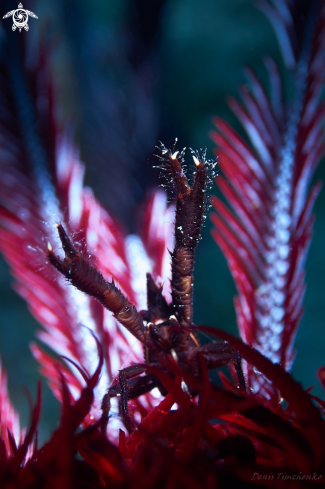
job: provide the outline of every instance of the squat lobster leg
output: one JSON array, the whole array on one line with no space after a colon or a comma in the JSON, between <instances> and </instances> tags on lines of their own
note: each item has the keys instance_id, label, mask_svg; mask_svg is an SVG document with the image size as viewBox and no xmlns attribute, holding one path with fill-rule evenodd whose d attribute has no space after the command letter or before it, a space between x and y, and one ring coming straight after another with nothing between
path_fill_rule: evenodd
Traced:
<instances>
[{"instance_id":1,"label":"squat lobster leg","mask_svg":"<svg viewBox=\"0 0 325 489\"><path fill-rule=\"evenodd\" d=\"M239 351L233 349L233 348L228 342L212 342L199 348L199 352L203 353L203 358L205 359L208 369L212 369L227 365L233 363L235 368L238 380L238 387L245 392L246 390L246 385L241 364L241 355Z\"/></svg>"},{"instance_id":2,"label":"squat lobster leg","mask_svg":"<svg viewBox=\"0 0 325 489\"><path fill-rule=\"evenodd\" d=\"M120 396L119 403L119 413L128 432L131 433L134 428L134 423L131 418L128 411L128 400L136 398L151 391L153 389L157 387L160 391L162 395L166 395L167 392L156 377L152 374L147 374L140 377L135 377L147 371L145 365L133 365L124 369L119 372L119 383L109 388L102 401L102 409L101 428L102 432L106 433L107 426L109 419L109 414L111 406L110 400L114 397Z\"/></svg>"}]
</instances>

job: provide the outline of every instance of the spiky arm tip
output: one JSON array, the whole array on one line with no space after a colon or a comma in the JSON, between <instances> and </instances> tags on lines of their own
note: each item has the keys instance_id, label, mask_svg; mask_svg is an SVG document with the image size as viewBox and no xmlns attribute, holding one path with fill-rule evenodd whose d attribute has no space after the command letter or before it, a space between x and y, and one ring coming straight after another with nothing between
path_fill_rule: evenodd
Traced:
<instances>
[{"instance_id":1,"label":"spiky arm tip","mask_svg":"<svg viewBox=\"0 0 325 489\"><path fill-rule=\"evenodd\" d=\"M119 322L124 326L138 339L143 342L145 341L142 318L135 308L115 285L114 281L110 282L106 281L102 276L75 248L61 223L57 225L59 235L65 255L63 260L54 254L51 244L48 245L48 257L51 264L61 273L79 290L95 298L111 311Z\"/></svg>"}]
</instances>

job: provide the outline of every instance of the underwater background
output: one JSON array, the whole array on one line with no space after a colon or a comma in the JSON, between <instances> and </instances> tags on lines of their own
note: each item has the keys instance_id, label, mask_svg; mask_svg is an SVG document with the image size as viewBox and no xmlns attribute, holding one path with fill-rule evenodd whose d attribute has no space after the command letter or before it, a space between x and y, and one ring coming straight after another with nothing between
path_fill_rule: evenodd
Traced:
<instances>
[{"instance_id":1,"label":"underwater background","mask_svg":"<svg viewBox=\"0 0 325 489\"><path fill-rule=\"evenodd\" d=\"M123 225L127 232L136 232L141 212L141 205L148 190L159 183L157 172L152 171L154 147L160 139L170 147L178 137L180 147L207 148L208 157L212 158L214 146L208 135L213 128L212 117L217 115L223 118L245 137L243 131L227 105L228 95L237 97L239 84L245 83L243 68L246 63L254 68L261 80L267 79L262 60L264 55L270 54L284 72L280 53L275 36L268 21L250 0L95 0L63 1L43 0L23 3L39 17L29 20L30 31L15 34L31 38L31 57L39 39L49 46L56 94L55 112L61 126L68 125L75 135L75 141L86 167L86 183L93 188L96 196ZM315 205L316 222L306 268L307 289L304 301L305 310L295 343L297 354L292 371L294 378L302 383L305 389L315 384L314 395L324 396L315 371L325 364L325 262L324 257L325 223L325 195L323 189ZM27 426L30 406L24 393L25 386L34 394L39 376L37 363L28 346L39 326L28 311L25 302L10 288L11 278L6 264L0 256L0 352L2 363L8 374L8 387L13 404L21 416L21 426ZM194 292L194 321L217 326L238 335L233 300L236 290L225 259L210 235L211 222L207 219L202 240L197 249ZM43 379L43 405L40 426L40 441L46 439L57 424L59 406ZM319 164L314 180L325 179L324 161ZM286 97L290 100L290 78L285 78ZM118 193L114 193L117 183L123 181Z\"/></svg>"}]
</instances>

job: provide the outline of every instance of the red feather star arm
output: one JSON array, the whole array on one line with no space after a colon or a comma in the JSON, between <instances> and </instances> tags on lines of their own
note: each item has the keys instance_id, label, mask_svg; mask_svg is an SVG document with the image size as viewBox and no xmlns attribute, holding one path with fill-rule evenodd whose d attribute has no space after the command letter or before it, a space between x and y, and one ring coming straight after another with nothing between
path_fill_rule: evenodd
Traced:
<instances>
[{"instance_id":1,"label":"red feather star arm","mask_svg":"<svg viewBox=\"0 0 325 489\"><path fill-rule=\"evenodd\" d=\"M57 139L54 160L54 179L57 186L52 185L46 171L41 171L36 179L34 165L27 165L24 156L24 144L17 129L19 122L8 115L16 113L9 87L5 70L0 73L3 109L0 119L0 143L2 155L0 163L1 176L0 189L0 248L11 268L15 281L14 287L27 302L32 313L44 328L36 335L54 351L71 359L89 372L93 370L98 358L96 346L87 329L94 331L103 345L105 360L105 367L95 392L94 408L91 416L99 417L102 397L121 366L143 360L142 345L92 299L74 290L65 280L54 278L52 267L47 264L47 243L57 245L56 222L64 221L69 234L73 233L83 253L96 252L96 265L104 275L115 280L123 291L136 306L143 309L146 305L146 273L151 273L163 282L168 291L170 270L166 266L166 256L172 241L172 224L165 198L161 192L152 195L144 211L150 226L144 229L143 239L137 236L126 237L119 227L94 197L90 189L83 187L84 168L68 136L53 136ZM32 351L41 364L41 370L46 374L55 395L61 399L61 381L56 367L57 361L39 346L32 343ZM83 380L74 368L69 365L62 367L72 393L76 399L82 388ZM144 411L156 402L155 394L148 394L142 398Z\"/></svg>"},{"instance_id":2,"label":"red feather star arm","mask_svg":"<svg viewBox=\"0 0 325 489\"><path fill-rule=\"evenodd\" d=\"M288 109L284 109L280 78L275 63L270 59L265 60L270 80L271 94L269 98L251 68L246 70L251 90L241 88L242 104L231 98L230 106L242 124L250 141L250 146L222 120L214 119L218 132L212 132L212 138L218 147L216 151L223 174L216 179L216 183L233 210L228 209L219 198L214 197L212 203L217 213L211 216L214 225L213 236L225 254L239 294L235 301L238 326L243 340L258 349L274 362L280 363L289 371L294 358L293 343L303 310L302 303L305 288L304 281L304 265L312 234L313 217L311 213L314 202L320 189L320 183L316 184L308 194L308 189L314 170L325 150L323 124L325 112L325 104L319 100L324 81L325 7L321 4L318 12L316 3L312 3L303 41L296 36L295 21L288 1L282 4L289 17L283 18L277 3L260 2L260 6L267 12L276 28L282 44L288 66L293 69L294 81L294 94ZM248 365L246 373L249 384L253 391L277 399L277 394L261 375Z\"/></svg>"},{"instance_id":3,"label":"red feather star arm","mask_svg":"<svg viewBox=\"0 0 325 489\"><path fill-rule=\"evenodd\" d=\"M9 394L7 388L7 376L0 362L0 432L0 446L1 460L5 454L11 452L11 444L9 439L10 433L18 446L20 438L20 430L19 415L15 411L11 403L9 398Z\"/></svg>"}]
</instances>

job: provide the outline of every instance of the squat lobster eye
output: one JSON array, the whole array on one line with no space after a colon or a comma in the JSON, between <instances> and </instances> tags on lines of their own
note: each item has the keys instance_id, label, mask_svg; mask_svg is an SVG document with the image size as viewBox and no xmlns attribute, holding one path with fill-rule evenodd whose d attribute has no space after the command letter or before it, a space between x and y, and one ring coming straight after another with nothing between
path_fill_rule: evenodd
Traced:
<instances>
[{"instance_id":1,"label":"squat lobster eye","mask_svg":"<svg viewBox=\"0 0 325 489\"><path fill-rule=\"evenodd\" d=\"M138 312L136 308L112 282L108 282L76 249L62 225L58 225L59 236L66 256L63 260L54 254L52 246L48 245L48 260L78 289L94 297L113 313L115 318L143 343L146 363L158 367L173 377L166 366L166 355L171 355L181 368L200 378L201 374L200 363L202 357L210 370L233 362L237 373L239 386L245 390L245 382L241 367L240 354L226 342L212 342L201 347L194 331L193 318L193 275L195 250L201 237L201 231L207 206L205 194L214 175L215 162L206 160L204 152L201 156L197 153L192 154L195 167L191 186L185 174L184 151L169 151L161 144L160 169L176 193L175 245L171 254L172 266L171 286L172 290L172 303L168 304L162 293L162 287L157 285L150 274L147 274L147 310ZM157 378L147 369L146 365L132 365L120 371L117 384L109 388L103 400L102 428L105 432L109 416L110 398L120 396L120 414L129 433L134 429L134 423L128 412L127 400L141 396L157 386L163 396L168 393ZM198 393L186 387L186 391L192 397Z\"/></svg>"}]
</instances>

